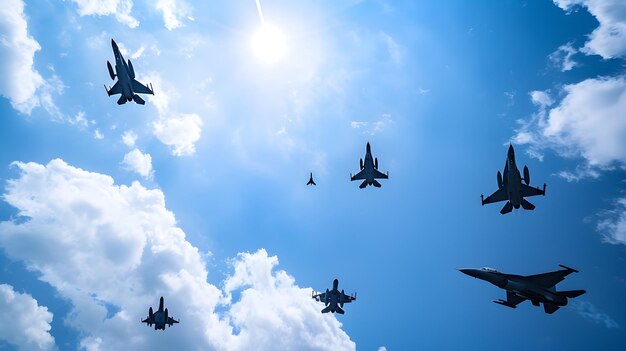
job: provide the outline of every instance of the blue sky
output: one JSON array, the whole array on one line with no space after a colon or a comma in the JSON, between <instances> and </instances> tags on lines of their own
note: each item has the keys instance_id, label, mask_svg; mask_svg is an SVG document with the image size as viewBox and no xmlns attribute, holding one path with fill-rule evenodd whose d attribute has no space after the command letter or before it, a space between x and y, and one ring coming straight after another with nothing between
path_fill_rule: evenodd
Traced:
<instances>
[{"instance_id":1,"label":"blue sky","mask_svg":"<svg viewBox=\"0 0 626 351\"><path fill-rule=\"evenodd\" d=\"M176 347L188 350L318 350L513 349L617 350L625 347L626 285L626 196L624 189L626 162L626 5L616 0L450 2L370 1L260 2L265 22L283 34L285 53L272 62L262 59L251 43L261 24L255 1L193 2L189 0L33 1L10 0L0 11L0 124L0 171L3 199L0 203L0 268L0 350L103 350ZM559 285L562 290L584 289L588 292L551 316L525 302L514 310L491 303L505 292L459 273L457 268L490 266L509 273L532 274L557 269L557 263L580 269ZM518 165L528 165L533 185L547 184L547 197L532 198L537 210L499 215L500 205L480 206L480 196L496 190L496 171L503 169L508 142L515 144ZM143 105L119 105L101 87L113 85L105 66L113 57L109 39L114 38L134 65L139 81L152 83L156 93ZM389 178L380 189L361 189L347 177L357 169L368 140ZM309 293L330 287L335 277L346 291L359 296L343 316L322 315ZM180 324L159 334L138 323L162 295ZM318 187L304 187L312 171Z\"/></svg>"}]
</instances>

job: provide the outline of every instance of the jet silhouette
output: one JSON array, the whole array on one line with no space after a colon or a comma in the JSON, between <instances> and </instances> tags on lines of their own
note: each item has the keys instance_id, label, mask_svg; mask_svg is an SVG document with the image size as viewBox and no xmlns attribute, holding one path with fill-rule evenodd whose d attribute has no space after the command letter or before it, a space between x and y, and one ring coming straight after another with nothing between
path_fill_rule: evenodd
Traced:
<instances>
[{"instance_id":1,"label":"jet silhouette","mask_svg":"<svg viewBox=\"0 0 626 351\"><path fill-rule=\"evenodd\" d=\"M506 300L499 299L492 301L501 305L514 308L520 303L529 299L534 306L538 306L543 303L545 312L549 314L553 313L561 307L568 304L568 298L575 298L587 292L583 290L556 291L556 284L560 282L568 275L578 271L560 264L559 266L565 269L546 273L524 276L501 273L494 269L485 267L480 269L460 269L461 272L476 278L487 281L506 291L507 296Z\"/></svg>"},{"instance_id":2,"label":"jet silhouette","mask_svg":"<svg viewBox=\"0 0 626 351\"><path fill-rule=\"evenodd\" d=\"M122 94L118 100L116 104L121 105L132 100L141 105L145 105L145 101L136 94L150 94L154 95L151 85L148 87L135 80L135 72L131 61L130 60L126 63L115 41L112 38L111 42L115 58L115 74L109 61L107 61L107 67L110 76L113 81L117 76L118 80L110 89L105 88L109 96L117 94Z\"/></svg>"},{"instance_id":3,"label":"jet silhouette","mask_svg":"<svg viewBox=\"0 0 626 351\"><path fill-rule=\"evenodd\" d=\"M508 150L503 176L498 170L497 177L498 190L486 198L481 195L481 201L482 205L503 201L508 201L499 213L504 214L511 212L513 208L518 209L520 206L526 210L534 210L535 206L523 198L532 196L545 195L546 186L544 182L543 189L541 189L529 186L530 178L528 167L524 165L523 173L524 177L522 178L516 164L514 150L511 144ZM521 183L523 179L525 184Z\"/></svg>"},{"instance_id":4,"label":"jet silhouette","mask_svg":"<svg viewBox=\"0 0 626 351\"><path fill-rule=\"evenodd\" d=\"M168 315L168 310L166 307L164 310L164 298L160 296L159 309L153 313L152 307L149 308L148 317L141 322L146 324L150 327L153 323L155 330L165 330L166 325L173 326L173 324L179 323L179 321L175 320Z\"/></svg>"},{"instance_id":5,"label":"jet silhouette","mask_svg":"<svg viewBox=\"0 0 626 351\"><path fill-rule=\"evenodd\" d=\"M326 289L326 292L322 293L318 293L312 292L312 298L319 302L324 302L326 307L320 311L323 313L327 313L329 312L343 314L345 313L343 307L345 303L349 303L356 300L356 293L353 295L345 295L343 288L340 292L338 289L338 279L334 279L333 284L332 290Z\"/></svg>"},{"instance_id":6,"label":"jet silhouette","mask_svg":"<svg viewBox=\"0 0 626 351\"><path fill-rule=\"evenodd\" d=\"M365 162L360 158L360 172L359 172L353 176L351 175L351 181L358 180L364 180L358 187L362 189L369 185L372 185L380 189L381 185L376 179L388 179L388 173L384 174L378 171L378 162L377 158L373 158L371 151L370 143L368 141L366 148Z\"/></svg>"},{"instance_id":7,"label":"jet silhouette","mask_svg":"<svg viewBox=\"0 0 626 351\"><path fill-rule=\"evenodd\" d=\"M312 185L316 186L316 184L313 179L312 174L311 172L310 174L310 178L306 185L309 186L307 185Z\"/></svg>"}]
</instances>

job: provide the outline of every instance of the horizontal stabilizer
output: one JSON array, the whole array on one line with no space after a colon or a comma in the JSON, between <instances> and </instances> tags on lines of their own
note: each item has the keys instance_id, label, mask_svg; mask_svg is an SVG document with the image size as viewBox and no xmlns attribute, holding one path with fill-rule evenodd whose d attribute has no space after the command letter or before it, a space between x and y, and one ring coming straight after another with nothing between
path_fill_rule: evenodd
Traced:
<instances>
[{"instance_id":1,"label":"horizontal stabilizer","mask_svg":"<svg viewBox=\"0 0 626 351\"><path fill-rule=\"evenodd\" d=\"M134 102L138 103L136 104L144 105L145 103L145 101L140 97L138 96L140 95L134 94L133 97Z\"/></svg>"},{"instance_id":2,"label":"horizontal stabilizer","mask_svg":"<svg viewBox=\"0 0 626 351\"><path fill-rule=\"evenodd\" d=\"M578 273L579 271L570 267L564 266L566 265L559 264L559 266L567 270L569 270L573 272Z\"/></svg>"},{"instance_id":3,"label":"horizontal stabilizer","mask_svg":"<svg viewBox=\"0 0 626 351\"><path fill-rule=\"evenodd\" d=\"M345 313L343 309L341 307L337 306L336 309L336 313L340 314L344 314Z\"/></svg>"},{"instance_id":4,"label":"horizontal stabilizer","mask_svg":"<svg viewBox=\"0 0 626 351\"><path fill-rule=\"evenodd\" d=\"M559 306L551 303L544 303L544 311L548 314L552 314L558 310L559 308Z\"/></svg>"},{"instance_id":5,"label":"horizontal stabilizer","mask_svg":"<svg viewBox=\"0 0 626 351\"><path fill-rule=\"evenodd\" d=\"M362 189L366 187L367 185L367 180L365 180L360 184L359 188Z\"/></svg>"},{"instance_id":6,"label":"horizontal stabilizer","mask_svg":"<svg viewBox=\"0 0 626 351\"><path fill-rule=\"evenodd\" d=\"M521 200L521 206L526 210L533 210L535 209L535 205L534 205L525 199L523 197Z\"/></svg>"},{"instance_id":7,"label":"horizontal stabilizer","mask_svg":"<svg viewBox=\"0 0 626 351\"><path fill-rule=\"evenodd\" d=\"M560 296L569 298L573 298L577 297L586 293L586 291L584 290L570 290L568 291L560 291L556 293L556 294Z\"/></svg>"},{"instance_id":8,"label":"horizontal stabilizer","mask_svg":"<svg viewBox=\"0 0 626 351\"><path fill-rule=\"evenodd\" d=\"M372 183L375 187L380 188L381 186L381 184L377 181L374 179Z\"/></svg>"},{"instance_id":9,"label":"horizontal stabilizer","mask_svg":"<svg viewBox=\"0 0 626 351\"><path fill-rule=\"evenodd\" d=\"M500 213L502 214L506 214L511 212L513 208L512 202L508 201L501 210Z\"/></svg>"},{"instance_id":10,"label":"horizontal stabilizer","mask_svg":"<svg viewBox=\"0 0 626 351\"><path fill-rule=\"evenodd\" d=\"M117 103L118 105L122 105L126 103L127 101L124 95L122 94L118 100Z\"/></svg>"},{"instance_id":11,"label":"horizontal stabilizer","mask_svg":"<svg viewBox=\"0 0 626 351\"><path fill-rule=\"evenodd\" d=\"M322 310L321 309L321 313L327 313L331 311L331 309L329 305L328 307L327 307Z\"/></svg>"}]
</instances>

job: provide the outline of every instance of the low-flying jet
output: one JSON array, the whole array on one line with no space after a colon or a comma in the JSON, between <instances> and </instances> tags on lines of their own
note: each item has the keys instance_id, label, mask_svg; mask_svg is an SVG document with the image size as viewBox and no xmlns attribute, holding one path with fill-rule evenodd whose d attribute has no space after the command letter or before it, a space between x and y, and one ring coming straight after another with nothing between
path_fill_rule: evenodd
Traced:
<instances>
[{"instance_id":1,"label":"low-flying jet","mask_svg":"<svg viewBox=\"0 0 626 351\"><path fill-rule=\"evenodd\" d=\"M542 189L529 186L530 178L528 167L524 165L523 172L524 177L522 178L516 164L514 150L511 144L508 150L507 158L504 169L504 174L501 174L498 170L497 177L498 190L486 198L481 195L481 199L482 205L503 201L508 201L499 213L504 214L511 212L513 208L517 209L521 206L524 210L534 210L535 206L523 198L532 196L545 195L546 186L545 182Z\"/></svg>"},{"instance_id":2,"label":"low-flying jet","mask_svg":"<svg viewBox=\"0 0 626 351\"><path fill-rule=\"evenodd\" d=\"M381 173L378 169L378 162L377 158L373 158L371 151L370 143L368 142L366 146L366 150L365 161L362 159L360 159L360 172L354 175L355 176L350 175L351 181L358 180L363 180L359 187L362 189L369 185L372 185L380 189L381 185L376 179L388 179L388 174Z\"/></svg>"},{"instance_id":3,"label":"low-flying jet","mask_svg":"<svg viewBox=\"0 0 626 351\"><path fill-rule=\"evenodd\" d=\"M312 292L312 298L319 302L324 302L326 307L320 311L322 313L326 313L330 312L335 313L344 314L343 307L345 303L349 303L356 300L356 293L353 295L345 295L343 288L340 292L338 289L338 279L334 279L333 284L332 290L326 289L326 292L318 293Z\"/></svg>"},{"instance_id":4,"label":"low-flying jet","mask_svg":"<svg viewBox=\"0 0 626 351\"><path fill-rule=\"evenodd\" d=\"M529 299L534 306L538 306L543 303L545 312L551 314L568 303L568 298L575 298L587 292L583 290L556 291L555 285L560 282L570 273L579 271L562 265L558 265L565 269L546 273L524 276L501 273L492 268L470 269L460 269L461 272L476 278L487 281L506 291L507 299L505 300L500 299L492 301L507 307L515 308L520 303Z\"/></svg>"},{"instance_id":5,"label":"low-flying jet","mask_svg":"<svg viewBox=\"0 0 626 351\"><path fill-rule=\"evenodd\" d=\"M144 105L145 101L136 94L150 94L154 95L151 83L150 87L146 86L135 80L135 72L131 61L126 62L123 57L115 41L112 38L111 42L115 58L115 74L109 61L107 61L107 66L110 77L113 81L117 76L118 80L111 88L107 89L105 84L105 89L109 96L119 94L121 95L116 104L121 105L134 100L137 104Z\"/></svg>"},{"instance_id":6,"label":"low-flying jet","mask_svg":"<svg viewBox=\"0 0 626 351\"><path fill-rule=\"evenodd\" d=\"M168 325L171 327L176 323L180 323L168 315L168 310L166 307L164 310L164 298L162 297L160 298L159 309L154 313L152 307L149 308L148 317L141 323L146 323L149 327L154 324L155 330L165 330L165 326Z\"/></svg>"},{"instance_id":7,"label":"low-flying jet","mask_svg":"<svg viewBox=\"0 0 626 351\"><path fill-rule=\"evenodd\" d=\"M316 184L313 179L312 174L311 172L310 174L310 178L306 185L308 185L306 186L312 185L316 186Z\"/></svg>"}]
</instances>

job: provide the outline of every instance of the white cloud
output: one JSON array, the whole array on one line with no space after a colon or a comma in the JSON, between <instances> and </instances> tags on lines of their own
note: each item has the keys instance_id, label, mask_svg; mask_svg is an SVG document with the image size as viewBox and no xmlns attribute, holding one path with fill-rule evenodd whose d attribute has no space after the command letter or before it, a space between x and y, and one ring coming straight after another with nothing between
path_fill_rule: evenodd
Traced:
<instances>
[{"instance_id":1,"label":"white cloud","mask_svg":"<svg viewBox=\"0 0 626 351\"><path fill-rule=\"evenodd\" d=\"M581 51L589 55L596 54L601 56L606 59L617 57L626 57L626 3L622 0L552 0L563 10L570 11L578 5L586 7L589 12L598 19L599 25L589 36L589 40L585 44Z\"/></svg>"},{"instance_id":2,"label":"white cloud","mask_svg":"<svg viewBox=\"0 0 626 351\"><path fill-rule=\"evenodd\" d=\"M534 153L546 148L552 148L565 157L583 157L588 166L603 169L609 168L616 163L626 169L626 120L622 117L626 109L626 79L622 76L616 77L588 79L575 84L567 85L563 88L564 97L556 106L547 109L553 102L550 97L541 92L531 92L532 100L540 109L527 121L521 121L521 127L514 138L517 143L529 144Z\"/></svg>"},{"instance_id":3,"label":"white cloud","mask_svg":"<svg viewBox=\"0 0 626 351\"><path fill-rule=\"evenodd\" d=\"M374 135L380 133L386 130L395 124L394 120L392 119L390 114L382 114L380 119L371 122L359 121L351 121L350 125L354 129L363 129L363 134Z\"/></svg>"},{"instance_id":4,"label":"white cloud","mask_svg":"<svg viewBox=\"0 0 626 351\"><path fill-rule=\"evenodd\" d=\"M171 31L172 30L183 26L182 19L186 18L192 20L190 16L191 12L190 6L183 0L157 0L155 5L156 9L163 13L163 18L166 28Z\"/></svg>"},{"instance_id":5,"label":"white cloud","mask_svg":"<svg viewBox=\"0 0 626 351\"><path fill-rule=\"evenodd\" d=\"M573 47L571 42L566 44L562 45L555 51L548 56L551 62L557 66L559 66L561 71L564 72L568 71L572 69L579 64L573 60L572 56L577 53L577 50Z\"/></svg>"},{"instance_id":6,"label":"white cloud","mask_svg":"<svg viewBox=\"0 0 626 351\"><path fill-rule=\"evenodd\" d=\"M95 139L100 140L104 138L104 136L99 129L95 129L93 135Z\"/></svg>"},{"instance_id":7,"label":"white cloud","mask_svg":"<svg viewBox=\"0 0 626 351\"><path fill-rule=\"evenodd\" d=\"M573 301L571 304L571 308L586 319L599 324L604 324L605 327L610 329L613 328L619 328L618 323L605 313L599 311L593 304L589 302L579 301Z\"/></svg>"},{"instance_id":8,"label":"white cloud","mask_svg":"<svg viewBox=\"0 0 626 351\"><path fill-rule=\"evenodd\" d=\"M400 45L396 42L394 38L385 32L381 32L380 35L382 39L387 47L388 54L392 61L396 64L401 64L403 56L402 53L402 49Z\"/></svg>"},{"instance_id":9,"label":"white cloud","mask_svg":"<svg viewBox=\"0 0 626 351\"><path fill-rule=\"evenodd\" d=\"M615 244L621 244L626 245L626 198L617 199L617 205L613 210L605 211L603 214L603 218L597 224L597 230L602 234L604 242Z\"/></svg>"},{"instance_id":10,"label":"white cloud","mask_svg":"<svg viewBox=\"0 0 626 351\"><path fill-rule=\"evenodd\" d=\"M36 96L37 90L45 84L44 78L33 68L34 54L41 49L40 45L33 37L28 34L28 27L24 12L24 3L20 0L6 0L0 7L0 62L3 62L0 66L0 94L10 99L12 106L21 113L29 114L38 103Z\"/></svg>"},{"instance_id":11,"label":"white cloud","mask_svg":"<svg viewBox=\"0 0 626 351\"><path fill-rule=\"evenodd\" d=\"M153 174L152 163L152 159L150 154L144 154L136 148L125 154L123 159L122 164L127 170L133 171L146 178L151 178Z\"/></svg>"},{"instance_id":12,"label":"white cloud","mask_svg":"<svg viewBox=\"0 0 626 351\"><path fill-rule=\"evenodd\" d=\"M541 108L545 108L548 107L554 103L554 101L547 92L543 91L533 91L529 93L531 97L531 101L537 106Z\"/></svg>"},{"instance_id":13,"label":"white cloud","mask_svg":"<svg viewBox=\"0 0 626 351\"><path fill-rule=\"evenodd\" d=\"M23 261L74 307L65 320L66 324L77 329L82 337L79 345L88 350L131 350L170 347L186 350L264 350L287 349L310 350L355 350L355 345L343 331L335 317L319 313L320 306L310 298L310 289L299 288L292 277L283 271L274 271L279 261L262 250L252 254L242 253L232 262L235 272L226 279L223 290L207 282L208 274L202 254L186 240L184 232L177 226L174 214L166 209L164 195L159 189L146 189L136 181L129 186L115 184L110 176L90 172L73 167L58 159L44 165L33 163L14 163L20 173L17 179L9 180L3 199L18 210L18 219L0 223L0 246L10 259ZM167 340L160 338L137 321L147 314L148 307L156 304L162 294L172 317L180 318L181 323L167 331ZM107 306L115 306L116 312L108 318ZM240 292L236 301L231 297L234 291Z\"/></svg>"},{"instance_id":14,"label":"white cloud","mask_svg":"<svg viewBox=\"0 0 626 351\"><path fill-rule=\"evenodd\" d=\"M133 4L133 0L72 0L77 6L79 15L82 16L94 15L99 16L105 16L114 15L117 21L128 26L128 27L133 28L137 27L139 23L131 14Z\"/></svg>"},{"instance_id":15,"label":"white cloud","mask_svg":"<svg viewBox=\"0 0 626 351\"><path fill-rule=\"evenodd\" d=\"M18 347L19 350L56 350L55 341L50 333L53 316L45 306L39 306L36 300L29 295L16 292L11 285L4 284L0 284L0 323L0 340L4 340L13 345Z\"/></svg>"},{"instance_id":16,"label":"white cloud","mask_svg":"<svg viewBox=\"0 0 626 351\"><path fill-rule=\"evenodd\" d=\"M195 154L195 143L200 139L202 128L202 119L196 114L182 114L177 116L169 118L161 119L153 123L153 131L155 136L164 144L170 146L172 153L177 156L190 155Z\"/></svg>"},{"instance_id":17,"label":"white cloud","mask_svg":"<svg viewBox=\"0 0 626 351\"><path fill-rule=\"evenodd\" d=\"M123 143L129 147L134 147L137 139L138 137L136 133L132 131L125 131L122 135L122 139Z\"/></svg>"},{"instance_id":18,"label":"white cloud","mask_svg":"<svg viewBox=\"0 0 626 351\"><path fill-rule=\"evenodd\" d=\"M385 346L382 346L378 348L378 351L387 351L387 350Z\"/></svg>"}]
</instances>

